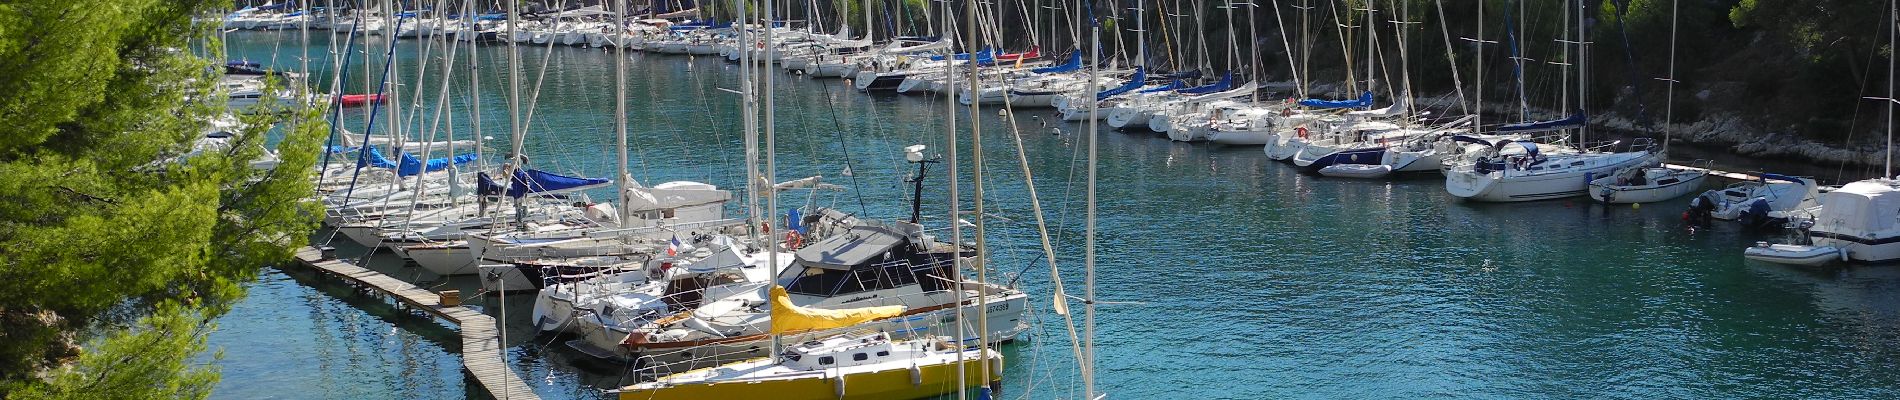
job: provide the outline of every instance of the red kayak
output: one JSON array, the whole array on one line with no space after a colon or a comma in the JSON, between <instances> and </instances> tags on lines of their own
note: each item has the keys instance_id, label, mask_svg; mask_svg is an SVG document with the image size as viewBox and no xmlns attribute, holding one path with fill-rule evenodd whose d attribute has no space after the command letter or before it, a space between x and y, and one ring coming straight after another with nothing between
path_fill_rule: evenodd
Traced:
<instances>
[{"instance_id":1,"label":"red kayak","mask_svg":"<svg viewBox=\"0 0 1900 400\"><path fill-rule=\"evenodd\" d=\"M352 94L339 96L339 102L342 106L349 107L361 106L372 103L382 103L384 96L381 94Z\"/></svg>"}]
</instances>

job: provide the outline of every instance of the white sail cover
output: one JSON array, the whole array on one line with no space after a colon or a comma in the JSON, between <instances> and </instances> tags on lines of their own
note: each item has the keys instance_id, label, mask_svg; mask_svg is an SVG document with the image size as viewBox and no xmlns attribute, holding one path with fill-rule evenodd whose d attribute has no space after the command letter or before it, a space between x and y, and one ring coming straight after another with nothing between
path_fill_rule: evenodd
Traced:
<instances>
[{"instance_id":1,"label":"white sail cover","mask_svg":"<svg viewBox=\"0 0 1900 400\"><path fill-rule=\"evenodd\" d=\"M953 43L948 38L931 43L907 47L903 47L901 42L894 42L883 51L887 53L913 53L946 50L952 48Z\"/></svg>"},{"instance_id":2,"label":"white sail cover","mask_svg":"<svg viewBox=\"0 0 1900 400\"><path fill-rule=\"evenodd\" d=\"M1257 90L1258 86L1255 82L1250 82L1238 88L1228 91L1206 94L1193 97L1187 100L1194 102L1204 102L1238 97L1242 97L1250 95Z\"/></svg>"},{"instance_id":3,"label":"white sail cover","mask_svg":"<svg viewBox=\"0 0 1900 400\"><path fill-rule=\"evenodd\" d=\"M1403 102L1395 102L1395 103L1383 109L1359 111L1352 111L1346 114L1351 117L1385 117L1399 115L1405 111L1405 107Z\"/></svg>"},{"instance_id":4,"label":"white sail cover","mask_svg":"<svg viewBox=\"0 0 1900 400\"><path fill-rule=\"evenodd\" d=\"M604 10L603 6L598 5L572 10L556 13L553 17L558 18L570 18L586 16L605 15L611 15L612 13Z\"/></svg>"}]
</instances>

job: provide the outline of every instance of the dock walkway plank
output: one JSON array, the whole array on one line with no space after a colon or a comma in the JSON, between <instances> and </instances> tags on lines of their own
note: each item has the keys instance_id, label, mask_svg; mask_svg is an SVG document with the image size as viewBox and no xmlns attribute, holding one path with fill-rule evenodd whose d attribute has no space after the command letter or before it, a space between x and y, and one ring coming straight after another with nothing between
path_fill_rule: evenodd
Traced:
<instances>
[{"instance_id":1,"label":"dock walkway plank","mask_svg":"<svg viewBox=\"0 0 1900 400\"><path fill-rule=\"evenodd\" d=\"M538 400L539 398L507 363L503 353L504 349L499 336L500 332L492 317L460 306L442 307L438 294L378 272L337 260L324 258L320 250L305 246L294 253L298 261L309 267L391 296L410 308L419 309L458 325L463 346L462 358L464 367L494 398L509 400Z\"/></svg>"}]
</instances>

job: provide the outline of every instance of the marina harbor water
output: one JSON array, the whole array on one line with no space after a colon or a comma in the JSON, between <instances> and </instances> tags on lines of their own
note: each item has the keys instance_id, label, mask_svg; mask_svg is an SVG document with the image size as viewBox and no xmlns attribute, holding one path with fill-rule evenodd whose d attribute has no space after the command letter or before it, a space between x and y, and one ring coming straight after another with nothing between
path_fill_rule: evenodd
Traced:
<instances>
[{"instance_id":1,"label":"marina harbor water","mask_svg":"<svg viewBox=\"0 0 1900 400\"><path fill-rule=\"evenodd\" d=\"M812 78L775 69L775 116L778 178L816 177L843 190L783 190L773 216L810 203L869 220L906 220L912 215L912 191L922 188L919 235L948 235L947 177L957 173L966 211L972 204L971 151L982 151L989 283L1020 289L1024 330L995 349L1004 357L996 399L1084 398L1069 334L1050 305L1056 291L1043 256L1016 143L1042 200L1069 295L1080 295L1084 223L1085 140L1099 139L1095 361L1096 386L1120 399L1388 398L1732 398L1737 397L1900 398L1900 269L1876 265L1800 268L1744 260L1741 248L1787 235L1730 224L1689 225L1687 197L1637 205L1597 203L1582 195L1547 201L1493 203L1458 199L1439 175L1370 180L1324 177L1269 158L1260 147L1171 140L1168 134L1114 130L1105 124L1096 132L1048 107L1001 113L987 104L977 116L948 97L861 92L848 80ZM314 274L291 268L265 274L209 338L226 366L214 398L302 397L388 399L487 397L476 376L461 372L465 349L455 329ZM746 178L737 65L720 56L629 52L627 67L629 175L640 183L705 182L732 191L725 217L743 216ZM327 228L312 243L336 246L338 258L431 291L459 290L470 310L496 318L501 362L541 399L600 399L645 379L626 363L599 359L567 344L574 337L541 334L530 316L535 293L484 291L483 275L438 276L390 251L364 247ZM522 44L522 75L541 86L521 103L534 111L521 146L531 168L567 176L615 176L615 52L598 48ZM446 50L406 39L390 50L405 58L397 77L398 126L419 126L439 108L453 115L456 139L478 138L492 160L505 160L508 143L507 53L489 45L472 60L459 53L455 74L480 73L480 88L459 77L451 90L481 96L411 96L419 87L437 90ZM228 57L282 70L299 64L296 31L229 32ZM923 162L905 157L917 143L940 153L950 109L959 115L963 170L932 168L922 185L906 182ZM311 36L310 86L328 89L333 61L320 51L346 36ZM382 134L389 122L364 126L371 108L347 108L337 116L348 132ZM623 199L611 185L582 191L589 200ZM349 69L345 81L357 86L380 72ZM357 48L384 49L394 37L368 36ZM980 149L967 136L973 119L983 136ZM484 122L479 134L466 131L475 114ZM1738 165L1730 170L1771 169L1775 165ZM666 251L685 249L678 234Z\"/></svg>"}]
</instances>

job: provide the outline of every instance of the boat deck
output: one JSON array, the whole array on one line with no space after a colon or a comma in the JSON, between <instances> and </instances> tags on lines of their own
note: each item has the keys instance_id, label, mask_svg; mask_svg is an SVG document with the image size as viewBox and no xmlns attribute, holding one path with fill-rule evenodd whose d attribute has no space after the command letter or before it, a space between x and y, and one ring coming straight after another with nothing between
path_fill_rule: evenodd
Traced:
<instances>
[{"instance_id":1,"label":"boat deck","mask_svg":"<svg viewBox=\"0 0 1900 400\"><path fill-rule=\"evenodd\" d=\"M462 344L462 360L465 370L474 377L493 398L508 400L538 400L539 398L505 362L499 329L493 317L461 306L443 307L438 294L375 271L323 256L322 251L311 247L303 247L296 252L296 259L304 265L362 287L370 289L396 299L402 305L425 312L458 325Z\"/></svg>"}]
</instances>

